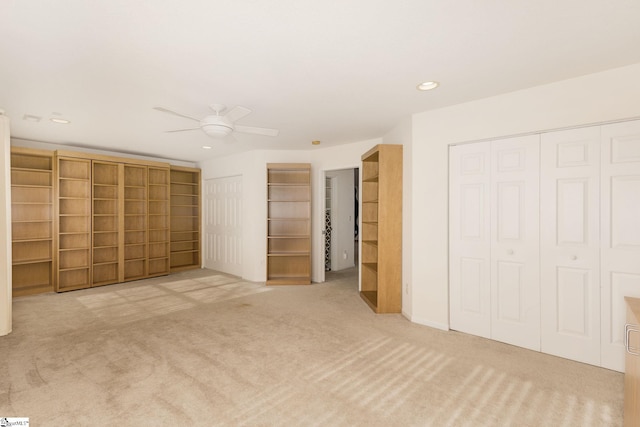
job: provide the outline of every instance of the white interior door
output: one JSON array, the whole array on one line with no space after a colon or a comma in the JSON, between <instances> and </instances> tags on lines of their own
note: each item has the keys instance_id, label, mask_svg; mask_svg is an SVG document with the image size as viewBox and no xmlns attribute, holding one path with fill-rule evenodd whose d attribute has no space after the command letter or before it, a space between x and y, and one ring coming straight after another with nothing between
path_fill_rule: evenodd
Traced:
<instances>
[{"instance_id":1,"label":"white interior door","mask_svg":"<svg viewBox=\"0 0 640 427\"><path fill-rule=\"evenodd\" d=\"M243 270L242 259L242 176L229 177L204 180L204 267L242 277Z\"/></svg>"},{"instance_id":2,"label":"white interior door","mask_svg":"<svg viewBox=\"0 0 640 427\"><path fill-rule=\"evenodd\" d=\"M492 205L491 228L491 338L500 341L539 351L540 347L539 215L539 134L524 137L512 138L491 142L491 149L491 191Z\"/></svg>"},{"instance_id":3,"label":"white interior door","mask_svg":"<svg viewBox=\"0 0 640 427\"><path fill-rule=\"evenodd\" d=\"M452 329L484 337L490 337L490 193L490 142L484 142L450 147L450 325Z\"/></svg>"},{"instance_id":4,"label":"white interior door","mask_svg":"<svg viewBox=\"0 0 640 427\"><path fill-rule=\"evenodd\" d=\"M602 126L601 155L602 159L601 176L601 262L602 334L601 361L603 367L620 371L624 371L624 337L625 309L624 296L640 297L640 121Z\"/></svg>"},{"instance_id":5,"label":"white interior door","mask_svg":"<svg viewBox=\"0 0 640 427\"><path fill-rule=\"evenodd\" d=\"M540 200L541 222L541 348L543 352L595 365L600 365L600 199L600 127L586 128L543 134L541 138L541 196Z\"/></svg>"}]
</instances>

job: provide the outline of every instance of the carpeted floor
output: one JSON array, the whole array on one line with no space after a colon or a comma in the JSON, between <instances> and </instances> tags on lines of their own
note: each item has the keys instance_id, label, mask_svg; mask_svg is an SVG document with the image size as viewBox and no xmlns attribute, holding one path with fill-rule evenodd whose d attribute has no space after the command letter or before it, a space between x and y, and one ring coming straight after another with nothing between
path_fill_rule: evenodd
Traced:
<instances>
[{"instance_id":1,"label":"carpeted floor","mask_svg":"<svg viewBox=\"0 0 640 427\"><path fill-rule=\"evenodd\" d=\"M32 426L490 426L622 426L623 374L602 369L455 332L445 332L410 323L400 315L374 315L358 295L356 269L327 275L328 282L309 286L267 287L207 270L196 270L165 277L74 292L18 298L14 299L14 333L0 339L0 416L29 417Z\"/></svg>"}]
</instances>

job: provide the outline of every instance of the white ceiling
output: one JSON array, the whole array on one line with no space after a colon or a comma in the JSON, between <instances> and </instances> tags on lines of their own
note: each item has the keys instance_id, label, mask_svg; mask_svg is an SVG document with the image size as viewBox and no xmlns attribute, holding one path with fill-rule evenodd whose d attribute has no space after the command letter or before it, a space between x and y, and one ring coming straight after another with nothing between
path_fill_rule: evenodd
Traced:
<instances>
[{"instance_id":1,"label":"white ceiling","mask_svg":"<svg viewBox=\"0 0 640 427\"><path fill-rule=\"evenodd\" d=\"M640 0L324 0L54 0L1 0L0 5L0 106L12 120L12 137L196 161L245 149L311 149L311 140L322 140L322 147L380 137L409 114L640 62ZM223 144L198 131L168 134L163 131L194 126L195 122L153 110L156 105L198 117L208 114L212 103L246 106L254 111L238 124L281 129L278 138L237 134L235 143ZM436 91L420 92L414 87L425 79L442 82ZM54 124L48 120L54 112L72 121L67 125ZM22 119L25 113L43 118L36 123ZM201 145L212 145L212 150L202 150Z\"/></svg>"}]
</instances>

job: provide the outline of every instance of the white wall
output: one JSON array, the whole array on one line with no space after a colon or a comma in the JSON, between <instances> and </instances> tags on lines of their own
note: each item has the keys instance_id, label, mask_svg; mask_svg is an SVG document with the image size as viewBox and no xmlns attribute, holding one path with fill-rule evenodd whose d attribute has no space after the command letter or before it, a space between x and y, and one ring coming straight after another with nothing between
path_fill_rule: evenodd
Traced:
<instances>
[{"instance_id":1,"label":"white wall","mask_svg":"<svg viewBox=\"0 0 640 427\"><path fill-rule=\"evenodd\" d=\"M11 227L10 160L10 153L9 118L5 116L0 111L0 336L5 335L10 333L12 329L12 270Z\"/></svg>"},{"instance_id":2,"label":"white wall","mask_svg":"<svg viewBox=\"0 0 640 427\"><path fill-rule=\"evenodd\" d=\"M326 172L326 176L332 178L332 203L331 207L332 213L332 255L331 270L335 271L353 267L355 266L354 255L354 228L355 223L354 210L355 197L354 192L355 187L354 182L354 171L353 168L350 169Z\"/></svg>"},{"instance_id":3,"label":"white wall","mask_svg":"<svg viewBox=\"0 0 640 427\"><path fill-rule=\"evenodd\" d=\"M414 165L411 178L413 184L411 233L413 240L410 260L404 258L411 275L412 298L411 321L444 329L448 328L448 144L606 122L640 117L640 63L630 66L616 69L440 109L423 112L413 116L413 136L410 150Z\"/></svg>"},{"instance_id":4,"label":"white wall","mask_svg":"<svg viewBox=\"0 0 640 427\"><path fill-rule=\"evenodd\" d=\"M312 280L316 282L324 281L324 250L322 232L324 224L324 216L322 211L324 194L324 171L360 167L360 156L376 144L381 143L380 138L340 146L307 150L278 151L274 150L259 150L200 162L199 166L202 170L202 178L207 179L238 175L243 176L243 257L244 269L242 278L253 281L266 281L266 163L312 163Z\"/></svg>"},{"instance_id":5,"label":"white wall","mask_svg":"<svg viewBox=\"0 0 640 427\"><path fill-rule=\"evenodd\" d=\"M243 192L243 235L242 239L243 245L243 267L242 278L253 281L266 281L266 250L267 214L266 163L309 163L309 151L288 151L258 150L204 161L199 163L202 173L202 180L241 175Z\"/></svg>"}]
</instances>

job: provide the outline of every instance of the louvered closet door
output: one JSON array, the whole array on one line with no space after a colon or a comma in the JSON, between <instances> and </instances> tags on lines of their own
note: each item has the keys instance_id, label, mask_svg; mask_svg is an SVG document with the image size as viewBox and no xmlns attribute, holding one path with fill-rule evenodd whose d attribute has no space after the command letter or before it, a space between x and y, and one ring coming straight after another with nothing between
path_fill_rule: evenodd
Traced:
<instances>
[{"instance_id":1,"label":"louvered closet door","mask_svg":"<svg viewBox=\"0 0 640 427\"><path fill-rule=\"evenodd\" d=\"M543 134L541 138L541 287L541 343L543 352L595 365L600 365L600 217L599 175L600 165L600 127L586 128Z\"/></svg>"},{"instance_id":2,"label":"louvered closet door","mask_svg":"<svg viewBox=\"0 0 640 427\"><path fill-rule=\"evenodd\" d=\"M601 201L601 244L602 334L602 366L619 371L624 371L624 334L625 312L624 296L640 297L640 121L603 126L601 130Z\"/></svg>"},{"instance_id":3,"label":"louvered closet door","mask_svg":"<svg viewBox=\"0 0 640 427\"><path fill-rule=\"evenodd\" d=\"M500 341L535 350L540 350L540 303L539 256L539 135L505 139L492 142L491 176L492 180L491 192L492 204L491 227L491 338Z\"/></svg>"},{"instance_id":4,"label":"louvered closet door","mask_svg":"<svg viewBox=\"0 0 640 427\"><path fill-rule=\"evenodd\" d=\"M452 329L484 337L490 337L490 178L490 142L486 142L450 147L450 153L450 324Z\"/></svg>"}]
</instances>

